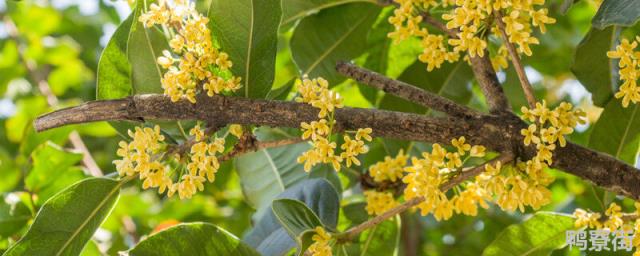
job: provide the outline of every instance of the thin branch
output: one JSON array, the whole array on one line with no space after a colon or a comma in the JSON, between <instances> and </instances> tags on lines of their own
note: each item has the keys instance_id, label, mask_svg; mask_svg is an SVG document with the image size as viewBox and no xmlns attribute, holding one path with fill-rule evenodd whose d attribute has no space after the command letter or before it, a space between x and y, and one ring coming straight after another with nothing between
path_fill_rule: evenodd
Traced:
<instances>
[{"instance_id":1,"label":"thin branch","mask_svg":"<svg viewBox=\"0 0 640 256\"><path fill-rule=\"evenodd\" d=\"M335 68L338 72L359 82L407 100L421 105L453 116L465 118L475 118L480 116L480 113L472 109L454 102L439 95L435 94L401 81L392 79L370 70L359 67L351 63L343 62L339 62Z\"/></svg>"},{"instance_id":2,"label":"thin branch","mask_svg":"<svg viewBox=\"0 0 640 256\"><path fill-rule=\"evenodd\" d=\"M496 11L496 20L501 36L508 51L517 74L521 85L530 108L534 108L537 101L535 97L533 89L527 77L519 55L516 50L513 44L509 40L508 36L506 33L505 25L502 19L502 15L500 11Z\"/></svg>"},{"instance_id":3,"label":"thin branch","mask_svg":"<svg viewBox=\"0 0 640 256\"><path fill-rule=\"evenodd\" d=\"M350 241L358 234L365 230L375 226L390 218L415 206L416 206L425 201L425 197L416 197L371 219L356 226L338 235L338 239L344 241ZM504 164L513 160L515 155L507 152L492 160L482 165L462 173L462 174L453 178L440 186L440 189L445 192L459 184L484 172L486 165L493 165L500 161Z\"/></svg>"},{"instance_id":4,"label":"thin branch","mask_svg":"<svg viewBox=\"0 0 640 256\"><path fill-rule=\"evenodd\" d=\"M490 112L497 113L507 111L511 108L502 88L489 58L489 54L486 50L483 56L470 57L471 66L477 81L486 99ZM421 13L424 22L437 28L452 38L457 38L459 33L458 31L446 28L446 25L439 20L434 18L425 12Z\"/></svg>"},{"instance_id":5,"label":"thin branch","mask_svg":"<svg viewBox=\"0 0 640 256\"><path fill-rule=\"evenodd\" d=\"M39 90L45 97L49 106L54 107L58 105L59 101L58 99L52 91L50 86L46 80L36 76L37 69L33 62L28 61L24 54L24 51L21 46L18 52L18 57L20 58L20 62L24 65L31 81L37 84ZM97 164L77 131L72 131L69 135L69 140L75 149L83 153L83 157L82 161L86 168L86 171L93 176L98 177L104 175ZM14 41L19 42L20 40L18 31L11 19L7 15L4 19L5 26L9 35Z\"/></svg>"}]
</instances>

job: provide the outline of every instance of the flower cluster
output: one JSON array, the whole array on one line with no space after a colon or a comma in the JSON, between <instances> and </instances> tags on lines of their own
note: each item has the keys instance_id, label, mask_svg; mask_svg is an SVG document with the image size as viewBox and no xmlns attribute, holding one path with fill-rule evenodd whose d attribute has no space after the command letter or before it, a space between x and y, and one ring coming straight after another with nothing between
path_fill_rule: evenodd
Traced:
<instances>
[{"instance_id":1,"label":"flower cluster","mask_svg":"<svg viewBox=\"0 0 640 256\"><path fill-rule=\"evenodd\" d=\"M308 253L313 256L331 256L332 252L329 243L331 239L331 235L325 231L322 227L319 226L315 228L315 234L311 237L314 242L307 250Z\"/></svg>"},{"instance_id":2,"label":"flower cluster","mask_svg":"<svg viewBox=\"0 0 640 256\"><path fill-rule=\"evenodd\" d=\"M523 114L522 118L530 122L534 122L526 129L522 129L521 133L524 137L524 144L527 146L533 143L536 147L537 153L534 158L526 162L527 168L539 170L543 169L552 164L552 160L553 152L556 148L556 142L562 147L566 146L566 140L564 136L572 133L576 125L585 123L586 113L579 109L574 109L570 103L563 102L552 111L546 105L546 103L543 99L542 103L536 103L535 109L529 109L525 107L520 108Z\"/></svg>"},{"instance_id":3,"label":"flower cluster","mask_svg":"<svg viewBox=\"0 0 640 256\"><path fill-rule=\"evenodd\" d=\"M132 142L121 141L117 153L122 159L113 161L120 176L133 176L138 175L143 182L143 189L157 188L160 194L167 192L167 196L171 197L177 192L180 198L190 198L198 191L203 191L205 181L213 182L220 166L217 155L224 151L225 138L213 138L200 129L199 124L189 131L192 139L181 145L171 145L175 147L191 146L188 152L179 152L172 155L173 159L167 159L168 145L164 143L164 137L161 133L160 128L157 124L153 129L136 127L134 132L129 131ZM173 177L177 177L178 181L174 181ZM182 157L183 153L189 157Z\"/></svg>"},{"instance_id":4,"label":"flower cluster","mask_svg":"<svg viewBox=\"0 0 640 256\"><path fill-rule=\"evenodd\" d=\"M379 182L388 181L394 182L399 179L403 177L404 167L407 164L408 156L401 150L394 159L388 156L385 156L384 161L377 163L369 167L369 175L373 178L375 182Z\"/></svg>"},{"instance_id":5,"label":"flower cluster","mask_svg":"<svg viewBox=\"0 0 640 256\"><path fill-rule=\"evenodd\" d=\"M390 192L381 192L373 190L363 192L366 200L366 210L369 215L379 215L399 205L399 204L394 198L393 194Z\"/></svg>"},{"instance_id":6,"label":"flower cluster","mask_svg":"<svg viewBox=\"0 0 640 256\"><path fill-rule=\"evenodd\" d=\"M343 151L339 154L336 153L337 143L331 140L332 131L335 123L334 116L335 109L343 107L342 100L338 94L330 90L327 82L324 78L309 79L305 76L302 80L295 82L301 97L297 97L295 101L307 103L319 109L318 116L319 120L308 123L302 121L301 126L303 132L302 139L311 139L313 147L304 153L296 160L300 163L304 163L304 167L305 171L309 172L313 166L322 163L331 164L336 171L341 170L341 164L344 160L346 166L349 167L353 164L360 166L360 162L357 156L368 152L368 148L364 143L372 140L371 134L372 128L357 129L354 139L348 135L343 136L344 141L339 148Z\"/></svg>"},{"instance_id":7,"label":"flower cluster","mask_svg":"<svg viewBox=\"0 0 640 256\"><path fill-rule=\"evenodd\" d=\"M389 18L389 22L394 25L395 30L388 35L397 42L413 36L421 39L424 50L419 57L420 61L427 63L429 72L435 68L439 68L445 61L454 62L460 58L461 53L466 51L469 57L484 56L491 34L500 35L495 19L498 14L504 15L502 19L509 42L518 46L518 52L531 56L530 44L539 44L539 40L533 36L533 27L538 27L542 33L546 32L545 24L551 24L556 22L555 18L548 17L548 9L535 7L544 5L545 0L526 1L504 0L490 1L468 0L393 0L400 6L394 10L394 16ZM445 10L441 17L446 21L446 28L455 32L456 36L447 38L442 35L431 34L421 22L428 16L431 9ZM501 57L495 61L493 66L506 67L506 58ZM504 56L507 51L499 52L499 56Z\"/></svg>"},{"instance_id":8,"label":"flower cluster","mask_svg":"<svg viewBox=\"0 0 640 256\"><path fill-rule=\"evenodd\" d=\"M629 102L637 103L640 99L640 89L637 85L637 81L640 77L640 52L634 50L640 41L640 36L638 36L635 41L631 42L624 38L614 51L607 52L607 57L614 59L619 59L619 71L620 78L623 82L615 96L617 98L622 98L622 105L626 108L629 104Z\"/></svg>"},{"instance_id":9,"label":"flower cluster","mask_svg":"<svg viewBox=\"0 0 640 256\"><path fill-rule=\"evenodd\" d=\"M551 191L547 189L547 186L552 183L554 179L542 169L538 169L530 168L526 163L520 162L511 165L503 166L498 162L495 166L487 165L484 172L476 177L475 183L486 197L486 199L495 202L503 211L512 211L519 210L523 213L527 205L536 210L550 202L551 195Z\"/></svg>"},{"instance_id":10,"label":"flower cluster","mask_svg":"<svg viewBox=\"0 0 640 256\"><path fill-rule=\"evenodd\" d=\"M640 215L640 202L634 202L635 212L631 213L623 213L621 207L613 201L606 210L603 217L601 213L593 212L589 212L579 208L574 211L573 215L575 219L575 228L579 229L581 228L598 229L605 228L612 232L619 230L627 232L633 231L633 239L631 243L636 249L633 255L636 256L640 256L640 250L636 250L640 245L640 219L638 218Z\"/></svg>"},{"instance_id":11,"label":"flower cluster","mask_svg":"<svg viewBox=\"0 0 640 256\"><path fill-rule=\"evenodd\" d=\"M453 139L451 144L456 148L450 152L438 144L433 144L431 152L424 152L421 158L413 157L411 160L411 165L405 168L406 175L403 180L407 185L404 191L404 198L408 200L418 197L423 197L426 199L417 206L421 211L422 216L432 213L437 220L448 219L453 215L453 211L460 212L467 214L475 214L476 210L474 209L481 200L482 196L481 191L477 190L474 186L468 186L468 191L455 196L450 200L440 188L441 185L450 178L462 172L464 161L470 157L483 157L485 154L485 147L478 145L472 146L466 143L464 136L457 139ZM487 204L481 203L482 207Z\"/></svg>"},{"instance_id":12,"label":"flower cluster","mask_svg":"<svg viewBox=\"0 0 640 256\"><path fill-rule=\"evenodd\" d=\"M192 103L196 102L195 94L202 89L210 96L226 91L234 91L240 88L240 78L232 76L228 70L233 65L227 54L218 50L214 46L208 24L209 20L196 11L194 3L187 0L161 1L157 4L151 4L148 11L140 15L139 19L147 28L156 25L161 25L173 36L169 42L171 52L167 50L163 51L163 55L156 60L158 64L167 70L161 80L165 95L169 95L174 103L184 97Z\"/></svg>"}]
</instances>

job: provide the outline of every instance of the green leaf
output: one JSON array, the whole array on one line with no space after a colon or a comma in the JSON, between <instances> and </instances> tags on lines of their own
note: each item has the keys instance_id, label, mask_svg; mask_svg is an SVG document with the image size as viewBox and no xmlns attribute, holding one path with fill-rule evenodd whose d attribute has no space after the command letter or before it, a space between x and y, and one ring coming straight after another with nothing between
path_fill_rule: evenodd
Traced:
<instances>
[{"instance_id":1,"label":"green leaf","mask_svg":"<svg viewBox=\"0 0 640 256\"><path fill-rule=\"evenodd\" d=\"M388 33L392 32L395 28L388 22L388 18L393 15L394 8L385 8L378 17L367 36L367 49L366 56L364 59L363 67L381 74L387 74L387 70L389 65L389 55L393 40L388 37ZM379 90L363 84L358 84L358 87L361 93L372 105L376 105L379 92Z\"/></svg>"},{"instance_id":2,"label":"green leaf","mask_svg":"<svg viewBox=\"0 0 640 256\"><path fill-rule=\"evenodd\" d=\"M131 71L132 76L133 94L156 93L162 93L161 79L162 77L162 67L156 62L157 57L161 56L163 50L169 49L166 38L157 27L145 28L142 22L138 22L138 18L145 10L145 3L151 3L155 1L137 1L136 7L134 11L133 22L130 31L127 46L127 56L132 68Z\"/></svg>"},{"instance_id":3,"label":"green leaf","mask_svg":"<svg viewBox=\"0 0 640 256\"><path fill-rule=\"evenodd\" d=\"M290 199L280 199L274 201L272 205L272 209L277 219L285 230L286 230L290 237L295 239L299 247L299 251L298 255L301 255L311 244L310 240L315 228L320 226L324 228L324 226L318 216L301 201Z\"/></svg>"},{"instance_id":4,"label":"green leaf","mask_svg":"<svg viewBox=\"0 0 640 256\"><path fill-rule=\"evenodd\" d=\"M471 93L469 89L469 83L473 77L473 73L470 67L465 62L449 63L445 63L438 69L428 72L426 68L426 64L416 61L402 73L398 79L402 81L462 104L467 104L471 98ZM392 95L386 94L382 99L379 108L404 112L423 113L427 112L427 108Z\"/></svg>"},{"instance_id":5,"label":"green leaf","mask_svg":"<svg viewBox=\"0 0 640 256\"><path fill-rule=\"evenodd\" d=\"M253 98L264 98L271 88L275 75L275 64L277 48L278 31L281 15L280 0L212 0L209 12L209 17L212 31L221 45L222 50L228 53L233 64L231 69L234 74L242 78L243 86L243 96Z\"/></svg>"},{"instance_id":6,"label":"green leaf","mask_svg":"<svg viewBox=\"0 0 640 256\"><path fill-rule=\"evenodd\" d=\"M290 42L292 56L296 64L303 74L307 74L311 77L322 77L329 81L331 86L337 85L346 78L336 72L335 67L338 61L349 61L361 55L366 50L366 36L376 18L380 8L373 4L367 3L354 3L343 5L324 10L315 15L304 18L296 28Z\"/></svg>"},{"instance_id":7,"label":"green leaf","mask_svg":"<svg viewBox=\"0 0 640 256\"><path fill-rule=\"evenodd\" d=\"M511 225L501 232L497 237L483 252L482 256L501 255L499 256L516 255L549 255L553 250L561 248L565 246L565 232L570 229L574 228L574 219L570 216L556 213L546 212L538 212L531 218L519 224L515 224Z\"/></svg>"},{"instance_id":8,"label":"green leaf","mask_svg":"<svg viewBox=\"0 0 640 256\"><path fill-rule=\"evenodd\" d=\"M334 230L337 224L340 198L338 194L332 185L327 181L323 179L310 179L302 182L288 189L276 197L280 199L284 198L297 200L305 203L320 219L325 226ZM282 226L277 219L273 211L269 210L258 220L256 225L247 235L243 240L256 249L263 255L282 255L296 246L296 242L289 236L287 231Z\"/></svg>"},{"instance_id":9,"label":"green leaf","mask_svg":"<svg viewBox=\"0 0 640 256\"><path fill-rule=\"evenodd\" d=\"M245 244L232 234L227 231L209 223L184 223L172 227L152 235L138 243L134 248L129 251L129 255L227 255L236 255L240 256L249 255L260 255L253 249Z\"/></svg>"},{"instance_id":10,"label":"green leaf","mask_svg":"<svg viewBox=\"0 0 640 256\"><path fill-rule=\"evenodd\" d=\"M132 25L133 15L131 15L120 24L114 33L103 51L98 64L97 75L97 99L116 99L125 97L130 95L132 91L131 72L131 66L127 57L127 43Z\"/></svg>"},{"instance_id":11,"label":"green leaf","mask_svg":"<svg viewBox=\"0 0 640 256\"><path fill-rule=\"evenodd\" d=\"M10 236L14 234L23 228L32 217L31 212L29 208L23 201L18 199L18 197L12 198L8 196L0 197L0 238L5 238Z\"/></svg>"},{"instance_id":12,"label":"green leaf","mask_svg":"<svg viewBox=\"0 0 640 256\"><path fill-rule=\"evenodd\" d=\"M4 256L19 255L78 255L100 225L108 215L117 200L122 182L104 178L90 178L74 184L51 198L43 205L37 214L35 219L25 236L5 252Z\"/></svg>"},{"instance_id":13,"label":"green leaf","mask_svg":"<svg viewBox=\"0 0 640 256\"><path fill-rule=\"evenodd\" d=\"M267 99L272 100L285 100L295 84L296 78L290 80L285 84L277 88L270 91L269 92L266 96Z\"/></svg>"},{"instance_id":14,"label":"green leaf","mask_svg":"<svg viewBox=\"0 0 640 256\"><path fill-rule=\"evenodd\" d=\"M595 105L603 107L612 96L618 83L617 68L617 61L608 58L606 53L615 47L620 30L617 26L612 26L602 30L592 28L582 41L577 47L573 63L571 70L578 79L592 95L592 99Z\"/></svg>"},{"instance_id":15,"label":"green leaf","mask_svg":"<svg viewBox=\"0 0 640 256\"><path fill-rule=\"evenodd\" d=\"M594 149L611 155L630 164L636 163L636 157L640 141L640 111L638 111L640 107L636 104L632 104L627 108L623 108L619 99L612 98L606 106L594 127L589 140L589 147Z\"/></svg>"},{"instance_id":16,"label":"green leaf","mask_svg":"<svg viewBox=\"0 0 640 256\"><path fill-rule=\"evenodd\" d=\"M304 232L323 225L318 216L301 201L290 199L279 199L273 201L272 209L276 217L291 237L299 237Z\"/></svg>"},{"instance_id":17,"label":"green leaf","mask_svg":"<svg viewBox=\"0 0 640 256\"><path fill-rule=\"evenodd\" d=\"M365 2L376 3L376 0L282 0L282 8L283 16L282 20L281 25L287 25L307 16L317 13L322 10L336 6L349 3L358 2Z\"/></svg>"},{"instance_id":18,"label":"green leaf","mask_svg":"<svg viewBox=\"0 0 640 256\"><path fill-rule=\"evenodd\" d=\"M601 29L611 25L630 26L636 23L639 18L640 20L640 1L634 0L604 0L597 12L592 21L593 26Z\"/></svg>"},{"instance_id":19,"label":"green leaf","mask_svg":"<svg viewBox=\"0 0 640 256\"><path fill-rule=\"evenodd\" d=\"M83 159L82 153L68 151L63 149L57 145L50 142L47 142L37 148L32 152L31 157L34 166L25 179L25 187L38 195L38 202L43 202L61 190L74 183L86 177L80 168L75 166Z\"/></svg>"}]
</instances>

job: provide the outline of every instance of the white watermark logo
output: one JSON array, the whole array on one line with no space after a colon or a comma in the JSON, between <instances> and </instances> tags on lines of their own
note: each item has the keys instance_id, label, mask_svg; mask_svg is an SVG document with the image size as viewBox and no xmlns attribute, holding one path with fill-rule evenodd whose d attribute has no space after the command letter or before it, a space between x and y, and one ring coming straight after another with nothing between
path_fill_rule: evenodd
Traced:
<instances>
[{"instance_id":1,"label":"white watermark logo","mask_svg":"<svg viewBox=\"0 0 640 256\"><path fill-rule=\"evenodd\" d=\"M582 251L632 251L632 241L634 237L633 230L622 231L624 230L618 230L611 232L607 229L598 229L596 230L578 230L580 231L570 230L566 231L566 243L571 249L575 247Z\"/></svg>"}]
</instances>

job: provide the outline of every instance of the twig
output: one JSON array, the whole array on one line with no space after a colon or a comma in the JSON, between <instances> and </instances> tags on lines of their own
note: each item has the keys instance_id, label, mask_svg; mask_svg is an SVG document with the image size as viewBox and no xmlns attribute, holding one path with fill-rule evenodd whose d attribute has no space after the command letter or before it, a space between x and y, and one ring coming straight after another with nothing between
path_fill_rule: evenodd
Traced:
<instances>
[{"instance_id":1,"label":"twig","mask_svg":"<svg viewBox=\"0 0 640 256\"><path fill-rule=\"evenodd\" d=\"M432 109L443 112L452 116L467 118L471 118L480 117L480 113L472 109L454 102L439 95L435 94L401 81L392 79L375 72L355 65L351 63L343 62L339 62L335 68L338 72L359 82L381 90L399 97Z\"/></svg>"},{"instance_id":2,"label":"twig","mask_svg":"<svg viewBox=\"0 0 640 256\"><path fill-rule=\"evenodd\" d=\"M516 50L513 44L509 40L508 36L506 33L505 25L502 19L502 14L499 10L496 13L496 20L501 36L508 51L517 74L521 85L530 108L534 108L537 101L535 97L533 89L527 77L520 59L519 55Z\"/></svg>"},{"instance_id":3,"label":"twig","mask_svg":"<svg viewBox=\"0 0 640 256\"><path fill-rule=\"evenodd\" d=\"M342 241L350 241L358 234L365 230L375 226L399 213L403 212L425 201L425 197L416 197L371 219L356 226L338 235L338 239ZM507 152L492 160L480 166L475 167L468 171L464 172L460 175L453 178L440 186L441 191L447 191L466 180L476 176L485 171L485 165L493 165L499 161L504 164L513 160L514 156L513 154Z\"/></svg>"},{"instance_id":4,"label":"twig","mask_svg":"<svg viewBox=\"0 0 640 256\"><path fill-rule=\"evenodd\" d=\"M18 50L18 56L25 67L32 82L36 83L40 92L45 96L49 106L53 107L58 106L59 100L51 90L50 86L46 80L37 77L36 74L37 69L33 63L28 61L25 57L22 47ZM86 171L93 176L98 177L102 176L103 174L77 131L72 131L69 135L69 139L74 148L82 153L83 157L82 161L86 168ZM4 20L5 26L7 29L9 36L18 43L19 41L19 34L12 20L7 16Z\"/></svg>"}]
</instances>

